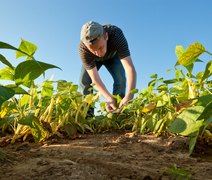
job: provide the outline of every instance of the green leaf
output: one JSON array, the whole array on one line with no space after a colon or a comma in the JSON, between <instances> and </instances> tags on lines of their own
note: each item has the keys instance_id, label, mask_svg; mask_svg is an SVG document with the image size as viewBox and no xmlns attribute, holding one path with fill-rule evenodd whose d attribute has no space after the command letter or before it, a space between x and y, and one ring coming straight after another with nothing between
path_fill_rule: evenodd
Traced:
<instances>
[{"instance_id":1,"label":"green leaf","mask_svg":"<svg viewBox=\"0 0 212 180\"><path fill-rule=\"evenodd\" d=\"M158 77L158 74L153 74L149 77L155 79Z\"/></svg>"},{"instance_id":2,"label":"green leaf","mask_svg":"<svg viewBox=\"0 0 212 180\"><path fill-rule=\"evenodd\" d=\"M157 90L162 91L167 91L168 89L168 88L167 84L163 84L159 86L158 85Z\"/></svg>"},{"instance_id":3,"label":"green leaf","mask_svg":"<svg viewBox=\"0 0 212 180\"><path fill-rule=\"evenodd\" d=\"M15 94L14 90L13 90L10 88L0 85L0 107L3 103L4 102L14 96Z\"/></svg>"},{"instance_id":4,"label":"green leaf","mask_svg":"<svg viewBox=\"0 0 212 180\"><path fill-rule=\"evenodd\" d=\"M204 74L201 80L201 83L203 81L212 75L212 60L208 62L205 69Z\"/></svg>"},{"instance_id":5,"label":"green leaf","mask_svg":"<svg viewBox=\"0 0 212 180\"><path fill-rule=\"evenodd\" d=\"M0 41L0 49L9 49L18 51L28 56L29 56L29 55L19 49L18 49L15 47L7 43L3 42Z\"/></svg>"},{"instance_id":6,"label":"green leaf","mask_svg":"<svg viewBox=\"0 0 212 180\"><path fill-rule=\"evenodd\" d=\"M72 86L72 82L68 82L64 80L58 80L57 83L57 92L60 93L65 91L69 91Z\"/></svg>"},{"instance_id":7,"label":"green leaf","mask_svg":"<svg viewBox=\"0 0 212 180\"><path fill-rule=\"evenodd\" d=\"M183 111L174 121L171 125L170 124L169 130L174 133L177 133L184 136L188 136L193 133L197 131L199 131L200 128L203 124L204 120L197 120L204 110L205 108L202 106L193 106L195 107L190 107Z\"/></svg>"},{"instance_id":8,"label":"green leaf","mask_svg":"<svg viewBox=\"0 0 212 180\"><path fill-rule=\"evenodd\" d=\"M44 97L46 96L51 97L53 95L53 91L54 87L53 88L52 82L48 81L45 81L42 86L41 96Z\"/></svg>"},{"instance_id":9,"label":"green leaf","mask_svg":"<svg viewBox=\"0 0 212 180\"><path fill-rule=\"evenodd\" d=\"M175 71L175 76L178 81L182 75L181 70L177 69Z\"/></svg>"},{"instance_id":10,"label":"green leaf","mask_svg":"<svg viewBox=\"0 0 212 180\"><path fill-rule=\"evenodd\" d=\"M10 121L11 117L10 119L4 118L3 117L0 121L0 127L2 127L4 125L10 125ZM0 107L1 109L1 105Z\"/></svg>"},{"instance_id":11,"label":"green leaf","mask_svg":"<svg viewBox=\"0 0 212 180\"><path fill-rule=\"evenodd\" d=\"M191 74L193 70L194 64L192 63L193 64L189 64L186 66L185 67L188 71L190 74Z\"/></svg>"},{"instance_id":12,"label":"green leaf","mask_svg":"<svg viewBox=\"0 0 212 180\"><path fill-rule=\"evenodd\" d=\"M15 94L28 94L28 92L22 88L14 84L10 84L5 86L13 90L14 90Z\"/></svg>"},{"instance_id":13,"label":"green leaf","mask_svg":"<svg viewBox=\"0 0 212 180\"><path fill-rule=\"evenodd\" d=\"M170 167L163 170L162 173L168 175L170 178L167 179L183 180L190 180L192 176L192 174L187 170L186 169L178 168L176 164L175 164Z\"/></svg>"},{"instance_id":14,"label":"green leaf","mask_svg":"<svg viewBox=\"0 0 212 180\"><path fill-rule=\"evenodd\" d=\"M18 49L12 46L11 45L4 42L1 42L0 40L0 49L5 49L18 50Z\"/></svg>"},{"instance_id":15,"label":"green leaf","mask_svg":"<svg viewBox=\"0 0 212 180\"><path fill-rule=\"evenodd\" d=\"M207 107L205 106L210 105L208 104L212 102L212 95L210 94L206 95L203 96L199 97L198 96L198 101L196 105L201 106Z\"/></svg>"},{"instance_id":16,"label":"green leaf","mask_svg":"<svg viewBox=\"0 0 212 180\"><path fill-rule=\"evenodd\" d=\"M46 135L46 133L42 126L38 121L35 120L31 123L33 124L33 128L31 128L31 132L35 141L36 142L40 142L45 139Z\"/></svg>"},{"instance_id":17,"label":"green leaf","mask_svg":"<svg viewBox=\"0 0 212 180\"><path fill-rule=\"evenodd\" d=\"M155 80L157 79L154 79L148 83L149 88L150 87L154 87L157 81Z\"/></svg>"},{"instance_id":18,"label":"green leaf","mask_svg":"<svg viewBox=\"0 0 212 180\"><path fill-rule=\"evenodd\" d=\"M71 84L71 86L69 90L71 91L69 92L76 92L78 89L78 85Z\"/></svg>"},{"instance_id":19,"label":"green leaf","mask_svg":"<svg viewBox=\"0 0 212 180\"><path fill-rule=\"evenodd\" d=\"M134 94L138 93L138 89L134 88L136 89L131 90L131 92L129 93Z\"/></svg>"},{"instance_id":20,"label":"green leaf","mask_svg":"<svg viewBox=\"0 0 212 180\"><path fill-rule=\"evenodd\" d=\"M207 105L202 113L198 119L201 120L202 119L207 120L211 115L212 117L212 99Z\"/></svg>"},{"instance_id":21,"label":"green leaf","mask_svg":"<svg viewBox=\"0 0 212 180\"><path fill-rule=\"evenodd\" d=\"M19 124L31 126L29 127L33 128L33 124L32 123L35 118L34 113L29 113L26 117L22 117L18 122Z\"/></svg>"},{"instance_id":22,"label":"green leaf","mask_svg":"<svg viewBox=\"0 0 212 180\"><path fill-rule=\"evenodd\" d=\"M182 87L176 86L172 86L174 87L170 87L169 91L172 93L179 95L180 94L185 91L184 90ZM188 94L184 93L186 96L187 98L187 95Z\"/></svg>"},{"instance_id":23,"label":"green leaf","mask_svg":"<svg viewBox=\"0 0 212 180\"><path fill-rule=\"evenodd\" d=\"M199 135L198 131L196 132L194 132L194 133L190 135L189 146L189 154L191 155L193 151L197 141L198 133Z\"/></svg>"},{"instance_id":24,"label":"green leaf","mask_svg":"<svg viewBox=\"0 0 212 180\"><path fill-rule=\"evenodd\" d=\"M95 98L93 94L90 94L86 95L83 101L89 104L89 105L93 103L94 102L94 98Z\"/></svg>"},{"instance_id":25,"label":"green leaf","mask_svg":"<svg viewBox=\"0 0 212 180\"><path fill-rule=\"evenodd\" d=\"M19 100L19 106L21 107L25 106L29 106L30 96L31 95L25 94L24 95L23 94Z\"/></svg>"},{"instance_id":26,"label":"green leaf","mask_svg":"<svg viewBox=\"0 0 212 180\"><path fill-rule=\"evenodd\" d=\"M168 80L164 80L163 82L166 84L170 84L178 82L178 80L176 79L172 79Z\"/></svg>"},{"instance_id":27,"label":"green leaf","mask_svg":"<svg viewBox=\"0 0 212 180\"><path fill-rule=\"evenodd\" d=\"M0 79L5 80L12 80L13 82L14 78L14 70L9 67L5 67L5 68L0 69Z\"/></svg>"},{"instance_id":28,"label":"green leaf","mask_svg":"<svg viewBox=\"0 0 212 180\"><path fill-rule=\"evenodd\" d=\"M43 140L45 138L46 134L43 128L39 122L37 121L35 115L34 117L34 113L30 113L25 117L24 117L19 120L19 124L25 125L29 126L32 134L34 138L35 142L39 142Z\"/></svg>"},{"instance_id":29,"label":"green leaf","mask_svg":"<svg viewBox=\"0 0 212 180\"><path fill-rule=\"evenodd\" d=\"M25 61L19 64L15 69L15 74L14 78L17 85L24 84L22 85L26 85L30 82L34 80L40 76L42 74L48 69L52 68L56 68L60 69L60 68L54 65L48 64L43 62L32 60L28 60L30 61Z\"/></svg>"},{"instance_id":30,"label":"green leaf","mask_svg":"<svg viewBox=\"0 0 212 180\"><path fill-rule=\"evenodd\" d=\"M186 67L187 66L191 64L196 61L199 56L204 52L206 52L206 51L203 45L197 42L195 43L194 43L188 47L184 53L179 57L177 63L176 62L175 66L178 65L182 65Z\"/></svg>"},{"instance_id":31,"label":"green leaf","mask_svg":"<svg viewBox=\"0 0 212 180\"><path fill-rule=\"evenodd\" d=\"M167 103L166 101L158 100L156 107L158 108L161 107L165 106Z\"/></svg>"},{"instance_id":32,"label":"green leaf","mask_svg":"<svg viewBox=\"0 0 212 180\"><path fill-rule=\"evenodd\" d=\"M198 82L200 82L203 76L204 72L200 71L202 72L199 72L197 73L195 78L196 78Z\"/></svg>"},{"instance_id":33,"label":"green leaf","mask_svg":"<svg viewBox=\"0 0 212 180\"><path fill-rule=\"evenodd\" d=\"M197 59L196 62L205 62L203 60Z\"/></svg>"},{"instance_id":34,"label":"green leaf","mask_svg":"<svg viewBox=\"0 0 212 180\"><path fill-rule=\"evenodd\" d=\"M11 68L11 69L15 69L14 68L10 62L2 55L0 53L0 61L4 64Z\"/></svg>"},{"instance_id":35,"label":"green leaf","mask_svg":"<svg viewBox=\"0 0 212 180\"><path fill-rule=\"evenodd\" d=\"M20 51L17 51L16 54L16 58L19 58L23 56L32 56L35 52L37 50L37 46L30 42L26 41L22 39L19 48Z\"/></svg>"},{"instance_id":36,"label":"green leaf","mask_svg":"<svg viewBox=\"0 0 212 180\"><path fill-rule=\"evenodd\" d=\"M183 47L184 46L177 45L175 49L175 53L178 59L180 58L185 51Z\"/></svg>"},{"instance_id":37,"label":"green leaf","mask_svg":"<svg viewBox=\"0 0 212 180\"><path fill-rule=\"evenodd\" d=\"M157 119L154 129L154 131L152 132L157 133L159 131L160 127L164 124L165 120L166 119L159 119L158 121Z\"/></svg>"}]
</instances>

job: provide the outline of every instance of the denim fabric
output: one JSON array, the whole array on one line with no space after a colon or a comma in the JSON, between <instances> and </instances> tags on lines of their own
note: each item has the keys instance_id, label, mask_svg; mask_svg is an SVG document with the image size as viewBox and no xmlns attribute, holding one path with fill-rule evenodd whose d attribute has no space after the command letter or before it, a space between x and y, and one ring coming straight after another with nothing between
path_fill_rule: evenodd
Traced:
<instances>
[{"instance_id":1,"label":"denim fabric","mask_svg":"<svg viewBox=\"0 0 212 180\"><path fill-rule=\"evenodd\" d=\"M104 65L111 75L114 81L113 88L113 94L115 95L119 95L123 98L125 95L126 85L126 81L125 72L122 64L118 56L116 54L114 57L108 60L102 61L96 61L96 66L98 71L100 69L102 65ZM83 94L86 95L92 93L92 90L90 90L92 81L84 67L83 66L81 70L80 81L80 87L81 89Z\"/></svg>"}]
</instances>

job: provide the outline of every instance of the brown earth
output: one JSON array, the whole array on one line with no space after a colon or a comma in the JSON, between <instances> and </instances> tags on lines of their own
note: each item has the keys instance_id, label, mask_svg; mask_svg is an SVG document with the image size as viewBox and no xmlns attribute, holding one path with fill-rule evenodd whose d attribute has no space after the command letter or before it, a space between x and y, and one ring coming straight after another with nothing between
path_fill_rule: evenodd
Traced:
<instances>
[{"instance_id":1,"label":"brown earth","mask_svg":"<svg viewBox=\"0 0 212 180\"><path fill-rule=\"evenodd\" d=\"M188 150L188 139L184 137L157 137L153 135L138 135L134 133L120 132L109 132L101 134L80 135L74 139L69 139L53 138L41 144L25 142L17 142L14 144L7 143L8 137L0 138L1 153L0 160L0 180L70 180L120 180L137 179L141 180L146 179L152 179L156 180L161 179L180 179L175 177L173 173L185 171L192 177L189 179L204 180L212 179L212 156L211 149L207 149L207 154L201 149L196 149L193 155L189 157ZM175 164L177 169L171 174L164 169L174 167Z\"/></svg>"}]
</instances>

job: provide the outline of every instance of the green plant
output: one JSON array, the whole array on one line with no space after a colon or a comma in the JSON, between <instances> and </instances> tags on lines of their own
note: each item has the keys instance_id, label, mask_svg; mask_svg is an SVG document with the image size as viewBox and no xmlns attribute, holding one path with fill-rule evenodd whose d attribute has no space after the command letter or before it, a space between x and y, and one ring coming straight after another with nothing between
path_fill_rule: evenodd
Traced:
<instances>
[{"instance_id":1,"label":"green plant","mask_svg":"<svg viewBox=\"0 0 212 180\"><path fill-rule=\"evenodd\" d=\"M9 80L15 83L4 85L0 85L0 128L2 132L6 131L13 134L12 143L21 138L25 141L31 134L36 142L44 141L53 135L61 136L64 134L74 138L77 132L84 133L88 132L97 133L113 129L132 130L142 134L151 133L158 135L180 135L190 137L189 148L189 153L192 153L198 139L204 138L209 144L212 138L211 132L212 122L212 83L211 79L212 71L212 61L207 62L204 71L199 72L195 75L193 71L194 64L197 62L204 62L199 59L199 56L206 52L210 57L212 54L205 49L200 43L194 43L185 50L182 46L176 46L176 53L178 60L173 70L175 71L175 77L167 80L155 74L151 75L151 80L148 85L148 87L141 90L134 89L135 98L130 101L124 106L116 111L105 113L105 102L99 102L99 95L94 89L94 94L83 96L78 90L78 86L70 82L63 80L58 81L46 80L40 86L35 84L35 80L47 70L50 68L59 68L56 66L34 60L34 54L37 48L35 45L29 42L22 40L18 49L4 42L0 42L0 48L5 49L15 50L17 58L22 57L26 57L25 61L20 63L15 67L2 55L0 55L0 61L6 66L0 70L0 79ZM87 118L88 109L95 106L97 102L100 103L100 107L99 114L92 118ZM115 96L118 105L121 100L120 96ZM176 67L182 66L181 69Z\"/></svg>"},{"instance_id":2,"label":"green plant","mask_svg":"<svg viewBox=\"0 0 212 180\"><path fill-rule=\"evenodd\" d=\"M7 66L3 68L0 71L0 79L5 80L9 80L15 83L12 84L4 85L0 85L0 106L7 100L14 96L16 94L24 94L28 93L20 86L22 85L28 88L32 87L34 84L34 80L38 78L41 75L45 73L45 71L51 68L60 68L54 65L49 64L39 61L35 60L34 56L33 56L37 49L37 46L29 42L22 39L21 44L20 42L19 48L17 48L4 42L0 42L0 49L6 49L15 50L16 52L16 58L24 57L27 59L26 60L20 63L15 67L1 54L0 55L0 62Z\"/></svg>"},{"instance_id":3,"label":"green plant","mask_svg":"<svg viewBox=\"0 0 212 180\"><path fill-rule=\"evenodd\" d=\"M171 167L163 169L161 172L163 173L161 174L167 175L171 177L171 179L182 180L190 180L192 177L191 172L189 172L189 171L182 168L177 167L176 163L175 165L174 163Z\"/></svg>"}]
</instances>

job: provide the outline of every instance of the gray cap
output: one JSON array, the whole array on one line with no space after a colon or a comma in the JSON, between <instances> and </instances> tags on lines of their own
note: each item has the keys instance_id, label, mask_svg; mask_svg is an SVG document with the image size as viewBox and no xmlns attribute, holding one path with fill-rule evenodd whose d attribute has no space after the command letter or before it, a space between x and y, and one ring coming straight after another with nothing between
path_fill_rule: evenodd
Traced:
<instances>
[{"instance_id":1,"label":"gray cap","mask_svg":"<svg viewBox=\"0 0 212 180\"><path fill-rule=\"evenodd\" d=\"M103 30L104 32L103 26L98 23L93 21L90 21L86 23L82 26L81 30L81 34L80 38L83 43L88 44L92 44L92 41L99 37L101 37L103 34Z\"/></svg>"}]
</instances>

